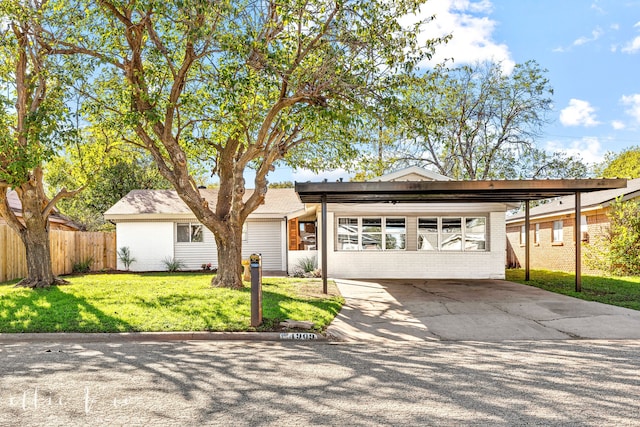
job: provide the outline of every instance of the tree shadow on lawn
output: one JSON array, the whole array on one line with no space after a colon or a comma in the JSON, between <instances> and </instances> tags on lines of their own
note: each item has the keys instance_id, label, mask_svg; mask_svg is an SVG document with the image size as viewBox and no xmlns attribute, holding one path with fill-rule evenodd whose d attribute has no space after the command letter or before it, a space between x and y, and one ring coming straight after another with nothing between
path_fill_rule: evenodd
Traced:
<instances>
[{"instance_id":1,"label":"tree shadow on lawn","mask_svg":"<svg viewBox=\"0 0 640 427\"><path fill-rule=\"evenodd\" d=\"M83 298L61 291L57 286L45 289L15 289L15 294L7 295L0 299L0 332L5 333L60 332L97 332L101 331L116 332L132 331L132 327L126 322L100 310ZM13 286L10 284L5 284L1 286Z\"/></svg>"}]
</instances>

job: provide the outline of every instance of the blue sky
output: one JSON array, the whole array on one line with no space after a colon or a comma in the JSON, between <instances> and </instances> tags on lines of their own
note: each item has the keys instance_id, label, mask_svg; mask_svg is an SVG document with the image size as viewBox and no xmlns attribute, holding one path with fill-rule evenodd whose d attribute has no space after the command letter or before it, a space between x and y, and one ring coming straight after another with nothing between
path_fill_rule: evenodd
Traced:
<instances>
[{"instance_id":1,"label":"blue sky","mask_svg":"<svg viewBox=\"0 0 640 427\"><path fill-rule=\"evenodd\" d=\"M618 152L629 146L640 145L640 0L428 0L422 10L424 16L436 13L436 20L427 26L424 37L432 37L450 33L454 36L448 44L437 49L435 61L452 57L457 65L487 60L500 61L507 70L516 63L535 60L548 71L547 75L554 90L554 109L550 116L552 123L545 128L544 134L537 142L539 147L552 151L561 151L580 155L586 163L600 162L607 151ZM269 181L334 179L348 176L342 171L325 172L315 175L307 171L294 171L279 167L270 177Z\"/></svg>"}]
</instances>

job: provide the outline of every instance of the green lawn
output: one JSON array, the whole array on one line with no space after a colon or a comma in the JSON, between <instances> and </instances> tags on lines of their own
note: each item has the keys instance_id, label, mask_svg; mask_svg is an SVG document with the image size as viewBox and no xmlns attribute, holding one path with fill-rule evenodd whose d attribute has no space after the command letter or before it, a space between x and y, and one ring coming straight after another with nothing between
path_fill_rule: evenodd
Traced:
<instances>
[{"instance_id":1,"label":"green lawn","mask_svg":"<svg viewBox=\"0 0 640 427\"><path fill-rule=\"evenodd\" d=\"M575 274L554 271L536 270L530 270L530 281L524 282L524 269L507 269L506 274L506 280L529 285L550 291L586 300L599 302L623 307L640 310L640 277L607 277L582 275L582 293L575 292Z\"/></svg>"},{"instance_id":2,"label":"green lawn","mask_svg":"<svg viewBox=\"0 0 640 427\"><path fill-rule=\"evenodd\" d=\"M199 273L152 273L147 274L101 274L67 277L70 284L45 290L32 290L12 287L16 281L0 284L0 332L117 332L152 331L250 331L250 286L247 282L241 291L210 287L211 275ZM263 278L263 314L264 324L257 330L270 330L283 319L312 320L319 330L324 330L339 311L344 301L340 296L334 284L330 283L328 296L322 294L322 282L318 279L276 278Z\"/></svg>"}]
</instances>

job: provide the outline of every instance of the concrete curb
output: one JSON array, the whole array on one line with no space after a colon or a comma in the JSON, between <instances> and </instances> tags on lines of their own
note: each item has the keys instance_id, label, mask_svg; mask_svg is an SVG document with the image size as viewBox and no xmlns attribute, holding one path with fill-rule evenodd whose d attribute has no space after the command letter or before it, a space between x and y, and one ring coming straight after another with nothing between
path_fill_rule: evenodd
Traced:
<instances>
[{"instance_id":1,"label":"concrete curb","mask_svg":"<svg viewBox=\"0 0 640 427\"><path fill-rule=\"evenodd\" d=\"M304 332L135 332L131 333L19 333L15 334L7 333L0 333L0 343L39 342L151 342L174 341L189 341L193 340L210 341L301 341L324 342L328 341L327 337L321 334Z\"/></svg>"}]
</instances>

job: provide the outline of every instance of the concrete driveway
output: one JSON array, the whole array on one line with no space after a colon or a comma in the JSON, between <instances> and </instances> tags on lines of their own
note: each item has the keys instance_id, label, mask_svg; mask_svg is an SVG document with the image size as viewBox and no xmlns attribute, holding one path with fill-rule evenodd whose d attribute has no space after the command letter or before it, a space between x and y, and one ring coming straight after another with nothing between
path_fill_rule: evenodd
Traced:
<instances>
[{"instance_id":1,"label":"concrete driveway","mask_svg":"<svg viewBox=\"0 0 640 427\"><path fill-rule=\"evenodd\" d=\"M342 310L328 329L329 334L342 341L422 341L426 340L477 341L591 339L640 339L640 311L631 310L599 303L585 301L527 286L501 280L347 280L335 279L336 284L347 301Z\"/></svg>"}]
</instances>

